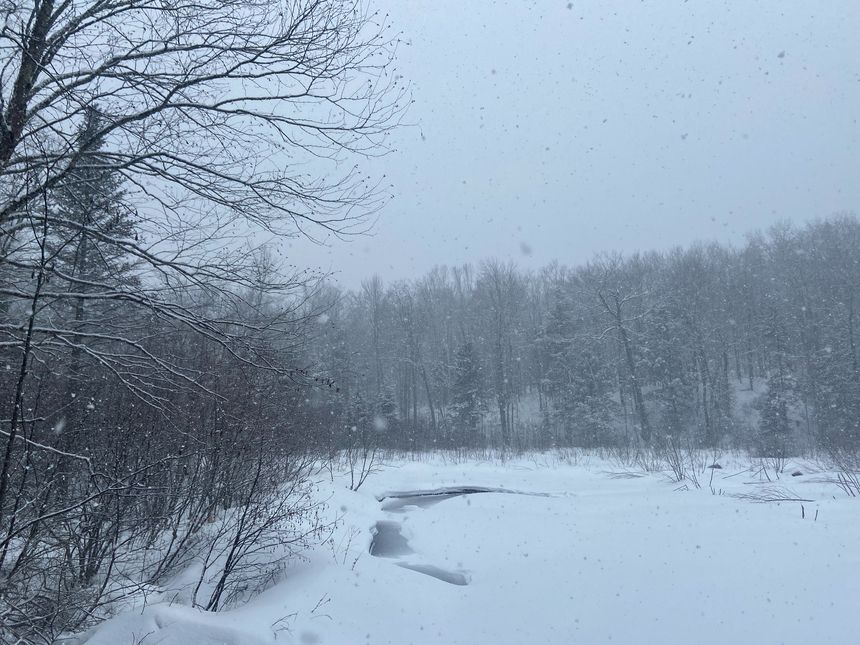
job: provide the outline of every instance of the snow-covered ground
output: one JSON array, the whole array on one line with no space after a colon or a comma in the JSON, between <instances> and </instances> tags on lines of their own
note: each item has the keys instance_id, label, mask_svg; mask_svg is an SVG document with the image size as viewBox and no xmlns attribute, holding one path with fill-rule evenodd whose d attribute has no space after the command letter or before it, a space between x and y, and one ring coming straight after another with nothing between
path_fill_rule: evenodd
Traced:
<instances>
[{"instance_id":1,"label":"snow-covered ground","mask_svg":"<svg viewBox=\"0 0 860 645\"><path fill-rule=\"evenodd\" d=\"M663 474L637 471L591 457L572 464L547 456L507 461L452 463L439 457L390 463L356 492L348 491L342 478L320 482L320 492L343 519L332 540L291 565L282 581L243 606L215 614L164 603L113 618L86 638L87 645L159 644L163 645L352 644L465 644L472 645L592 643L724 644L729 643L852 643L857 636L857 602L860 592L860 500L850 498L806 464L790 464L787 473L774 483L749 468L749 461L720 460L724 468L714 471L713 492L708 485L709 471L700 478L704 487L682 489ZM390 495L464 487L502 489L497 492L405 498ZM773 494L813 500L797 501L755 503L731 494ZM804 475L789 476L798 467Z\"/></svg>"}]
</instances>

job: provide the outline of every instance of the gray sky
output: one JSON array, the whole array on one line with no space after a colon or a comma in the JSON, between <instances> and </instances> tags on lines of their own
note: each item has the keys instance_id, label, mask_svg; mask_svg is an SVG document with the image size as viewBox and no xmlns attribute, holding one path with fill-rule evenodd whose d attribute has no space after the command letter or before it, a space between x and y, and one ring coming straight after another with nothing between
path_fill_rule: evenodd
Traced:
<instances>
[{"instance_id":1,"label":"gray sky","mask_svg":"<svg viewBox=\"0 0 860 645\"><path fill-rule=\"evenodd\" d=\"M860 207L860 4L856 0L786 1L594 1L386 0L394 24L412 44L400 50L398 69L412 84L415 103L406 119L415 124L395 134L397 151L371 165L394 184L395 199L382 211L373 236L317 247L296 241L291 248L292 261L336 272L340 283L349 288L376 272L387 281L420 276L435 265L474 262L492 256L535 268L555 259L573 266L607 250L661 249L698 240L741 241L746 233L785 218L798 222Z\"/></svg>"}]
</instances>

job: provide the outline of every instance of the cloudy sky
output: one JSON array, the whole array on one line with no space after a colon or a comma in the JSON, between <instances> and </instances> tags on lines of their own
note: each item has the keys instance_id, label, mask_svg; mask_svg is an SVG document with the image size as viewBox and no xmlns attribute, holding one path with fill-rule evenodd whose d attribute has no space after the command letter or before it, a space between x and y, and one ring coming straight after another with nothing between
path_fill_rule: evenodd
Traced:
<instances>
[{"instance_id":1,"label":"cloudy sky","mask_svg":"<svg viewBox=\"0 0 860 645\"><path fill-rule=\"evenodd\" d=\"M573 266L607 250L662 249L699 240L741 241L746 233L786 218L798 222L842 211L860 211L860 4L855 0L822 0L817 2L688 0L571 2L552 0L374 0L390 12L391 21L411 44L400 51L398 69L411 83L415 101L404 127L393 138L396 151L371 167L394 185L395 198L382 212L372 235L321 247L296 242L289 251L296 262L335 272L340 283L351 288L376 272L387 281L420 276L436 264L457 264L496 256L532 268L556 259Z\"/></svg>"}]
</instances>

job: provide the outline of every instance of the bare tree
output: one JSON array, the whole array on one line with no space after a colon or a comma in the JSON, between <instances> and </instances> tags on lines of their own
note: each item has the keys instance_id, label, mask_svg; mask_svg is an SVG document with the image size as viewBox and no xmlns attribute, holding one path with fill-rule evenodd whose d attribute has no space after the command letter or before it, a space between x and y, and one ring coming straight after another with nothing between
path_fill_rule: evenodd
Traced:
<instances>
[{"instance_id":1,"label":"bare tree","mask_svg":"<svg viewBox=\"0 0 860 645\"><path fill-rule=\"evenodd\" d=\"M255 527L270 527L275 516L293 518L292 510L270 505L279 461L305 458L316 448L307 425L297 432L307 413L296 388L315 381L301 349L318 312L309 303L319 278L307 270L287 269L263 243L279 235L348 234L362 229L386 196L355 164L356 155L380 154L407 101L392 61L397 42L383 20L358 0L176 0L35 0L2 4L0 20L0 352L9 372L1 374L0 423L0 626L28 640L46 640L97 619L116 580L156 580L189 554L214 543L207 526L227 507L246 506L256 519L230 527L232 544L252 545ZM234 549L207 608L223 606L231 574L249 551ZM157 543L164 548L161 560L143 570L136 554ZM257 451L253 459L235 447L250 441Z\"/></svg>"},{"instance_id":2,"label":"bare tree","mask_svg":"<svg viewBox=\"0 0 860 645\"><path fill-rule=\"evenodd\" d=\"M335 159L343 152L377 153L402 109L405 97L391 64L395 40L384 36L386 26L358 0L179 0L167 4L141 0L38 1L6 5L0 37L0 179L3 183L0 223L6 236L22 225L22 207L62 180L75 166L91 162L76 137L90 107L97 104L104 116L103 125L90 136L106 140L111 153L98 161L124 174L151 212L189 222L191 212L206 219L217 209L222 217L240 217L289 234L311 222L337 232L347 231L367 208L377 205L372 186L354 167L337 176L329 164L325 175L297 169L310 158Z\"/></svg>"},{"instance_id":3,"label":"bare tree","mask_svg":"<svg viewBox=\"0 0 860 645\"><path fill-rule=\"evenodd\" d=\"M633 343L633 330L632 325L646 315L641 306L648 289L640 283L631 282L619 257L613 256L597 261L588 267L582 277L585 288L589 290L610 324L600 334L601 339L611 333L617 337L627 375L628 387L633 399L639 436L646 442L651 438L651 428L643 394L643 384L637 364L636 350ZM640 307L638 311L631 311L637 303ZM638 281L644 276L636 276Z\"/></svg>"},{"instance_id":4,"label":"bare tree","mask_svg":"<svg viewBox=\"0 0 860 645\"><path fill-rule=\"evenodd\" d=\"M493 384L499 416L502 444L510 447L513 436L515 403L516 405L514 338L518 313L523 294L521 280L512 264L505 264L495 261L490 261L483 264L478 284L479 292L487 311L489 335L488 342L490 350L493 378Z\"/></svg>"}]
</instances>

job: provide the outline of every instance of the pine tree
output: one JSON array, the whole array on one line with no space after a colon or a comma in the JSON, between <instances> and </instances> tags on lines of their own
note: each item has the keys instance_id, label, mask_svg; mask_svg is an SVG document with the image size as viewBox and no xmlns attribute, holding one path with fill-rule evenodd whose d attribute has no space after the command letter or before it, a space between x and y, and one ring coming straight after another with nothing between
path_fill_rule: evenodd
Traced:
<instances>
[{"instance_id":1,"label":"pine tree","mask_svg":"<svg viewBox=\"0 0 860 645\"><path fill-rule=\"evenodd\" d=\"M765 325L765 338L772 347L774 366L767 380L767 391L758 402L760 413L759 436L759 452L762 457L783 458L789 453L791 428L789 414L790 403L796 398L794 380L788 360L788 353L786 343L786 330L776 311L771 311L767 317Z\"/></svg>"},{"instance_id":2,"label":"pine tree","mask_svg":"<svg viewBox=\"0 0 860 645\"><path fill-rule=\"evenodd\" d=\"M373 417L366 403L360 393L356 392L350 399L349 403L346 410L346 422L347 430L351 433L366 433L371 431L376 432L376 430Z\"/></svg>"},{"instance_id":3,"label":"pine tree","mask_svg":"<svg viewBox=\"0 0 860 645\"><path fill-rule=\"evenodd\" d=\"M47 244L53 258L51 276L59 291L64 291L70 297L58 298L52 305L55 317L75 335L65 371L66 426L71 430L69 439L78 428L84 402L96 395L99 386L90 379L84 368L82 345L91 342L84 335L93 332L103 332L106 324L122 329L125 325L121 321L130 314L120 299L92 297L92 294L137 286L139 281L124 245L136 237L132 211L127 205L122 185L123 179L106 161L105 142L94 134L103 129L103 118L95 106L86 110L86 118L77 136L78 160L65 179L50 193L48 201L49 215L53 223Z\"/></svg>"},{"instance_id":4,"label":"pine tree","mask_svg":"<svg viewBox=\"0 0 860 645\"><path fill-rule=\"evenodd\" d=\"M451 408L455 445L477 445L477 430L483 414L484 406L482 391L481 370L474 347L471 342L466 342L459 347L456 353Z\"/></svg>"},{"instance_id":5,"label":"pine tree","mask_svg":"<svg viewBox=\"0 0 860 645\"><path fill-rule=\"evenodd\" d=\"M383 386L376 399L374 406L374 410L373 425L376 432L385 437L390 444L404 446L404 437L400 436L400 425L397 418L397 406L395 396L390 387Z\"/></svg>"},{"instance_id":6,"label":"pine tree","mask_svg":"<svg viewBox=\"0 0 860 645\"><path fill-rule=\"evenodd\" d=\"M688 346L682 322L676 312L667 308L660 308L652 314L653 328L648 339L648 376L656 386L652 394L661 420L661 431L667 435L677 437L688 431L694 426L696 387L690 368L692 350Z\"/></svg>"},{"instance_id":7,"label":"pine tree","mask_svg":"<svg viewBox=\"0 0 860 645\"><path fill-rule=\"evenodd\" d=\"M759 398L757 405L760 415L759 422L757 448L759 456L782 460L789 456L793 448L792 437L792 430L791 409L797 402L796 384L792 375L784 371L777 370L767 379L767 391Z\"/></svg>"},{"instance_id":8,"label":"pine tree","mask_svg":"<svg viewBox=\"0 0 860 645\"><path fill-rule=\"evenodd\" d=\"M66 177L52 193L50 199L53 219L57 222L52 243L57 270L68 283L68 291L85 292L93 290L93 283L134 284L136 279L133 275L129 256L121 244L136 238L133 219L134 214L125 202L125 194L122 188L123 178L106 162L105 141L94 134L103 129L103 118L95 106L86 111L86 119L78 134L78 161Z\"/></svg>"},{"instance_id":9,"label":"pine tree","mask_svg":"<svg viewBox=\"0 0 860 645\"><path fill-rule=\"evenodd\" d=\"M546 378L553 409L551 417L562 441L568 445L592 446L605 441L612 425L614 406L609 396L612 385L611 373L606 362L597 353L590 342L577 332L577 322L572 304L567 294L557 291L555 305L549 314L541 341L547 366Z\"/></svg>"}]
</instances>

